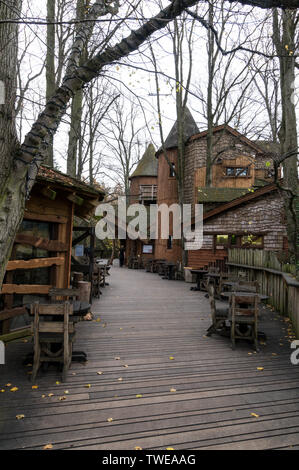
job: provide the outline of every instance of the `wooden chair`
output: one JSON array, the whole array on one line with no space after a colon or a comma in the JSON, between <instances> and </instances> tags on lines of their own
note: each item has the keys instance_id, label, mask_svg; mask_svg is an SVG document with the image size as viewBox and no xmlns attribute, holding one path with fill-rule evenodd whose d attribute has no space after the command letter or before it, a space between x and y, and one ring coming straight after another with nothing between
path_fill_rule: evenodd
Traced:
<instances>
[{"instance_id":1,"label":"wooden chair","mask_svg":"<svg viewBox=\"0 0 299 470\"><path fill-rule=\"evenodd\" d=\"M65 300L76 300L80 298L80 289L64 288L51 288L48 295L49 295L51 302L55 303L58 299L59 298Z\"/></svg>"},{"instance_id":2,"label":"wooden chair","mask_svg":"<svg viewBox=\"0 0 299 470\"><path fill-rule=\"evenodd\" d=\"M68 302L57 304L40 304L36 301L31 307L31 314L35 316L32 325L34 340L34 358L32 376L32 381L35 381L40 366L44 363L54 362L63 364L62 380L65 381L72 358L72 346L75 335L74 323L70 322L69 316L73 313L73 306ZM40 316L43 316L43 320L47 317L54 317L56 321L41 321ZM64 319L59 321L59 317Z\"/></svg>"},{"instance_id":3,"label":"wooden chair","mask_svg":"<svg viewBox=\"0 0 299 470\"><path fill-rule=\"evenodd\" d=\"M104 285L105 283L105 278L103 275L103 273L99 266L95 266L94 271L92 277L92 297L98 298L99 299L102 293L100 288L103 283L103 278L104 280Z\"/></svg>"},{"instance_id":4,"label":"wooden chair","mask_svg":"<svg viewBox=\"0 0 299 470\"><path fill-rule=\"evenodd\" d=\"M229 318L231 325L231 336L232 348L234 351L236 339L245 339L254 343L255 349L258 352L258 332L257 328L258 322L258 308L259 296L256 294L249 294L245 296L238 296L233 293L231 299L231 304Z\"/></svg>"},{"instance_id":5,"label":"wooden chair","mask_svg":"<svg viewBox=\"0 0 299 470\"><path fill-rule=\"evenodd\" d=\"M239 282L238 283L241 291L244 290L245 292L249 292L258 293L259 289L259 283L256 281L251 281L239 280Z\"/></svg>"},{"instance_id":6,"label":"wooden chair","mask_svg":"<svg viewBox=\"0 0 299 470\"><path fill-rule=\"evenodd\" d=\"M207 288L210 303L212 320L212 325L208 328L207 332L207 336L211 336L214 333L220 333L224 331L225 327L225 322L228 318L229 310L228 308L216 309L215 294L215 289L214 285L210 283L211 284L206 284L206 290Z\"/></svg>"}]
</instances>

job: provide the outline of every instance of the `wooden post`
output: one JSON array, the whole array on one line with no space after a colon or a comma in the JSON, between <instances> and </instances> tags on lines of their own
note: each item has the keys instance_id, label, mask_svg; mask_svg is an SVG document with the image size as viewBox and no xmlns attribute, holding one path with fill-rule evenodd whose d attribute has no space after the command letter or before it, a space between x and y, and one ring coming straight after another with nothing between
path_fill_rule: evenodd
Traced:
<instances>
[{"instance_id":1,"label":"wooden post","mask_svg":"<svg viewBox=\"0 0 299 470\"><path fill-rule=\"evenodd\" d=\"M73 272L73 278L72 287L77 289L78 287L79 289L79 282L84 281L84 274L80 272Z\"/></svg>"},{"instance_id":2,"label":"wooden post","mask_svg":"<svg viewBox=\"0 0 299 470\"><path fill-rule=\"evenodd\" d=\"M91 283L89 282L79 281L78 283L78 287L80 291L80 301L90 302L91 294Z\"/></svg>"}]
</instances>

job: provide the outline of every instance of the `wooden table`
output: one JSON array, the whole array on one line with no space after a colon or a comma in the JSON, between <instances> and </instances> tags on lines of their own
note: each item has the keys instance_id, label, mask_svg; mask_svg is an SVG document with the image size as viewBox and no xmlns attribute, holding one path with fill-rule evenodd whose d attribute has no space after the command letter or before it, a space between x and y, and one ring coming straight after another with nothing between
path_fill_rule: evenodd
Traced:
<instances>
[{"instance_id":1,"label":"wooden table","mask_svg":"<svg viewBox=\"0 0 299 470\"><path fill-rule=\"evenodd\" d=\"M234 294L239 297L249 297L247 296L251 294L255 295L255 293L246 291L232 291L228 292L221 292L221 296L229 299L229 301L233 293ZM257 294L259 297L260 302L267 300L269 297L269 296L262 294L257 293Z\"/></svg>"},{"instance_id":2,"label":"wooden table","mask_svg":"<svg viewBox=\"0 0 299 470\"><path fill-rule=\"evenodd\" d=\"M191 287L190 290L195 291L201 291L200 283L203 279L203 276L207 274L209 272L206 270L193 270L192 268L191 273L196 275L196 279L197 285L196 287Z\"/></svg>"}]
</instances>

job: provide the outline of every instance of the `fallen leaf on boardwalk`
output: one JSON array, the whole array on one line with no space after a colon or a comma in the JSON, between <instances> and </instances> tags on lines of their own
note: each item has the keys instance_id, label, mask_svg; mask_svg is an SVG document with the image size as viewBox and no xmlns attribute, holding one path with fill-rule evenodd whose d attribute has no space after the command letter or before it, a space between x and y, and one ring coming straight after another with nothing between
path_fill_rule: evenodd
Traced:
<instances>
[{"instance_id":1,"label":"fallen leaf on boardwalk","mask_svg":"<svg viewBox=\"0 0 299 470\"><path fill-rule=\"evenodd\" d=\"M2 389L1 388L0 393L4 393L5 391L6 390Z\"/></svg>"},{"instance_id":2,"label":"fallen leaf on boardwalk","mask_svg":"<svg viewBox=\"0 0 299 470\"><path fill-rule=\"evenodd\" d=\"M134 450L144 450L142 448L137 446L137 447L134 448Z\"/></svg>"},{"instance_id":3,"label":"fallen leaf on boardwalk","mask_svg":"<svg viewBox=\"0 0 299 470\"><path fill-rule=\"evenodd\" d=\"M98 318L97 317L96 322L101 322L101 320L102 319Z\"/></svg>"},{"instance_id":4,"label":"fallen leaf on boardwalk","mask_svg":"<svg viewBox=\"0 0 299 470\"><path fill-rule=\"evenodd\" d=\"M123 328L120 328L120 330L123 330Z\"/></svg>"},{"instance_id":5,"label":"fallen leaf on boardwalk","mask_svg":"<svg viewBox=\"0 0 299 470\"><path fill-rule=\"evenodd\" d=\"M53 445L52 444L48 444L44 446L43 449L44 450L49 450L53 449Z\"/></svg>"},{"instance_id":6,"label":"fallen leaf on boardwalk","mask_svg":"<svg viewBox=\"0 0 299 470\"><path fill-rule=\"evenodd\" d=\"M66 398L65 396L61 396L60 398L59 396L59 401L63 401L67 399Z\"/></svg>"},{"instance_id":7,"label":"fallen leaf on boardwalk","mask_svg":"<svg viewBox=\"0 0 299 470\"><path fill-rule=\"evenodd\" d=\"M115 360L120 360L120 357L115 357Z\"/></svg>"},{"instance_id":8,"label":"fallen leaf on boardwalk","mask_svg":"<svg viewBox=\"0 0 299 470\"><path fill-rule=\"evenodd\" d=\"M93 317L92 312L91 314L90 312L86 314L83 318L84 321L92 321Z\"/></svg>"},{"instance_id":9,"label":"fallen leaf on boardwalk","mask_svg":"<svg viewBox=\"0 0 299 470\"><path fill-rule=\"evenodd\" d=\"M104 373L100 371L96 373L98 374L96 375L102 375Z\"/></svg>"},{"instance_id":10,"label":"fallen leaf on boardwalk","mask_svg":"<svg viewBox=\"0 0 299 470\"><path fill-rule=\"evenodd\" d=\"M118 381L123 381L123 378L119 378Z\"/></svg>"},{"instance_id":11,"label":"fallen leaf on boardwalk","mask_svg":"<svg viewBox=\"0 0 299 470\"><path fill-rule=\"evenodd\" d=\"M27 367L32 367L32 364L30 363L25 366Z\"/></svg>"},{"instance_id":12,"label":"fallen leaf on boardwalk","mask_svg":"<svg viewBox=\"0 0 299 470\"><path fill-rule=\"evenodd\" d=\"M173 450L175 449L171 447L167 447L169 448L166 448L166 450Z\"/></svg>"},{"instance_id":13,"label":"fallen leaf on boardwalk","mask_svg":"<svg viewBox=\"0 0 299 470\"><path fill-rule=\"evenodd\" d=\"M205 335L203 335L203 338L207 338L207 336Z\"/></svg>"},{"instance_id":14,"label":"fallen leaf on boardwalk","mask_svg":"<svg viewBox=\"0 0 299 470\"><path fill-rule=\"evenodd\" d=\"M262 371L265 369L262 367L257 367L257 370Z\"/></svg>"},{"instance_id":15,"label":"fallen leaf on boardwalk","mask_svg":"<svg viewBox=\"0 0 299 470\"><path fill-rule=\"evenodd\" d=\"M144 396L142 394L138 394L137 396L136 394L136 398L142 398Z\"/></svg>"},{"instance_id":16,"label":"fallen leaf on boardwalk","mask_svg":"<svg viewBox=\"0 0 299 470\"><path fill-rule=\"evenodd\" d=\"M85 388L91 388L91 384L87 384L86 383Z\"/></svg>"},{"instance_id":17,"label":"fallen leaf on boardwalk","mask_svg":"<svg viewBox=\"0 0 299 470\"><path fill-rule=\"evenodd\" d=\"M55 395L53 393L49 393L48 396L49 397L51 397Z\"/></svg>"},{"instance_id":18,"label":"fallen leaf on boardwalk","mask_svg":"<svg viewBox=\"0 0 299 470\"><path fill-rule=\"evenodd\" d=\"M255 413L251 413L251 416L257 418L259 417L259 415Z\"/></svg>"},{"instance_id":19,"label":"fallen leaf on boardwalk","mask_svg":"<svg viewBox=\"0 0 299 470\"><path fill-rule=\"evenodd\" d=\"M254 353L248 352L248 355L252 355Z\"/></svg>"},{"instance_id":20,"label":"fallen leaf on boardwalk","mask_svg":"<svg viewBox=\"0 0 299 470\"><path fill-rule=\"evenodd\" d=\"M13 384L9 383L5 385L7 386L5 387L9 387Z\"/></svg>"},{"instance_id":21,"label":"fallen leaf on boardwalk","mask_svg":"<svg viewBox=\"0 0 299 470\"><path fill-rule=\"evenodd\" d=\"M60 385L60 382L58 381L56 381L56 385Z\"/></svg>"},{"instance_id":22,"label":"fallen leaf on boardwalk","mask_svg":"<svg viewBox=\"0 0 299 470\"><path fill-rule=\"evenodd\" d=\"M107 420L108 422L112 422L113 420L113 418L108 418Z\"/></svg>"},{"instance_id":23,"label":"fallen leaf on boardwalk","mask_svg":"<svg viewBox=\"0 0 299 470\"><path fill-rule=\"evenodd\" d=\"M69 394L69 392L70 391L66 390L65 389L64 394Z\"/></svg>"},{"instance_id":24,"label":"fallen leaf on boardwalk","mask_svg":"<svg viewBox=\"0 0 299 470\"><path fill-rule=\"evenodd\" d=\"M174 360L174 357L170 356L169 358L170 360Z\"/></svg>"},{"instance_id":25,"label":"fallen leaf on boardwalk","mask_svg":"<svg viewBox=\"0 0 299 470\"><path fill-rule=\"evenodd\" d=\"M174 392L173 393L177 391L175 388L171 388L170 391L170 392Z\"/></svg>"},{"instance_id":26,"label":"fallen leaf on boardwalk","mask_svg":"<svg viewBox=\"0 0 299 470\"><path fill-rule=\"evenodd\" d=\"M11 392L15 392L19 390L18 389L17 387L14 387L10 389Z\"/></svg>"},{"instance_id":27,"label":"fallen leaf on boardwalk","mask_svg":"<svg viewBox=\"0 0 299 470\"><path fill-rule=\"evenodd\" d=\"M277 356L277 353L272 353L272 356Z\"/></svg>"},{"instance_id":28,"label":"fallen leaf on boardwalk","mask_svg":"<svg viewBox=\"0 0 299 470\"><path fill-rule=\"evenodd\" d=\"M46 395L42 395L42 398L46 398Z\"/></svg>"},{"instance_id":29,"label":"fallen leaf on boardwalk","mask_svg":"<svg viewBox=\"0 0 299 470\"><path fill-rule=\"evenodd\" d=\"M130 367L126 364L122 366L125 368L127 368Z\"/></svg>"},{"instance_id":30,"label":"fallen leaf on boardwalk","mask_svg":"<svg viewBox=\"0 0 299 470\"><path fill-rule=\"evenodd\" d=\"M38 389L38 386L37 385L33 385L32 388L33 389Z\"/></svg>"},{"instance_id":31,"label":"fallen leaf on boardwalk","mask_svg":"<svg viewBox=\"0 0 299 470\"><path fill-rule=\"evenodd\" d=\"M25 415L21 414L20 415L16 415L16 419L19 420L21 420L25 418Z\"/></svg>"}]
</instances>

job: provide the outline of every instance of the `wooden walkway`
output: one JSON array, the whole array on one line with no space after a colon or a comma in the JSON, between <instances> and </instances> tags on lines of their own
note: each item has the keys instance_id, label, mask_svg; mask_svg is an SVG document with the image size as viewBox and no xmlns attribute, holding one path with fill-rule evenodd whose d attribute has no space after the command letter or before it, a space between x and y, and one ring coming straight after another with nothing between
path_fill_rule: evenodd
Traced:
<instances>
[{"instance_id":1,"label":"wooden walkway","mask_svg":"<svg viewBox=\"0 0 299 470\"><path fill-rule=\"evenodd\" d=\"M190 291L190 283L162 280L157 274L114 268L101 300L94 302L93 311L99 321L83 322L78 325L78 338L75 349L86 351L89 359L87 364L73 363L66 383L58 385L59 375L55 368L39 374L37 381L38 389L32 389L27 367L22 365L23 358L32 347L30 343L11 344L7 348L7 366L0 366L0 396L0 449L41 449L51 443L54 449L132 450L136 447L147 449L241 449L258 449L299 448L299 366L291 365L288 332L289 324L273 312L265 309L260 327L269 338L256 355L248 343L238 343L236 350L232 352L229 339L215 336L205 337L206 330L210 323L209 303L202 293ZM24 419L17 420L15 415L25 415ZM19 388L15 393L9 390L13 387Z\"/></svg>"}]
</instances>

